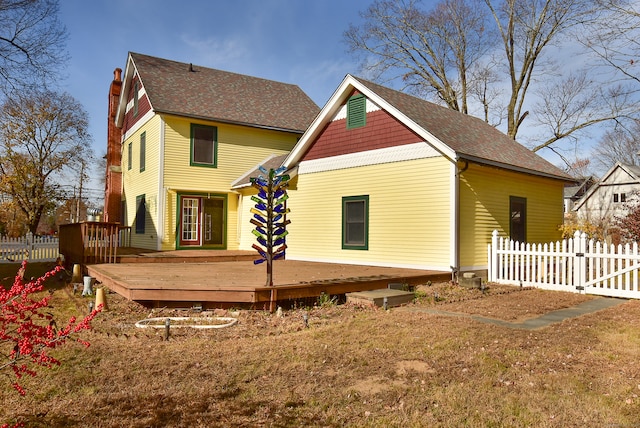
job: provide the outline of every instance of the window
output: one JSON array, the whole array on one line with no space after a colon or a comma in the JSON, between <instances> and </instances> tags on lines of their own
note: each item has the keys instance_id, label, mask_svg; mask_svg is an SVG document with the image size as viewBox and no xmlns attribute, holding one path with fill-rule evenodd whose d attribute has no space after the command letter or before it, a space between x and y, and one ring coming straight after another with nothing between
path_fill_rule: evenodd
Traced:
<instances>
[{"instance_id":1,"label":"window","mask_svg":"<svg viewBox=\"0 0 640 428\"><path fill-rule=\"evenodd\" d=\"M131 141L128 145L127 162L127 169L130 170L132 169L132 143Z\"/></svg>"},{"instance_id":2,"label":"window","mask_svg":"<svg viewBox=\"0 0 640 428\"><path fill-rule=\"evenodd\" d=\"M134 83L133 104L134 102L133 109L133 115L136 116L138 115L139 105L138 96L139 98L139 84L137 81Z\"/></svg>"},{"instance_id":3,"label":"window","mask_svg":"<svg viewBox=\"0 0 640 428\"><path fill-rule=\"evenodd\" d=\"M347 103L347 128L350 129L365 126L366 122L366 99L364 95L357 95L350 98Z\"/></svg>"},{"instance_id":4,"label":"window","mask_svg":"<svg viewBox=\"0 0 640 428\"><path fill-rule=\"evenodd\" d=\"M368 215L369 195L362 196L342 197L342 248L347 249L368 250Z\"/></svg>"},{"instance_id":5,"label":"window","mask_svg":"<svg viewBox=\"0 0 640 428\"><path fill-rule=\"evenodd\" d=\"M613 196L613 202L616 203L622 203L626 202L626 193L614 193Z\"/></svg>"},{"instance_id":6,"label":"window","mask_svg":"<svg viewBox=\"0 0 640 428\"><path fill-rule=\"evenodd\" d=\"M214 167L217 167L217 128L215 127L192 124L191 127L191 165Z\"/></svg>"},{"instance_id":7,"label":"window","mask_svg":"<svg viewBox=\"0 0 640 428\"><path fill-rule=\"evenodd\" d=\"M519 242L526 242L526 198L510 196L510 239Z\"/></svg>"},{"instance_id":8,"label":"window","mask_svg":"<svg viewBox=\"0 0 640 428\"><path fill-rule=\"evenodd\" d=\"M146 132L143 132L140 137L140 157L139 162L140 172L142 172L145 170L146 156Z\"/></svg>"},{"instance_id":9,"label":"window","mask_svg":"<svg viewBox=\"0 0 640 428\"><path fill-rule=\"evenodd\" d=\"M136 206L135 229L135 234L145 234L146 206L145 195L141 195L136 197Z\"/></svg>"}]
</instances>

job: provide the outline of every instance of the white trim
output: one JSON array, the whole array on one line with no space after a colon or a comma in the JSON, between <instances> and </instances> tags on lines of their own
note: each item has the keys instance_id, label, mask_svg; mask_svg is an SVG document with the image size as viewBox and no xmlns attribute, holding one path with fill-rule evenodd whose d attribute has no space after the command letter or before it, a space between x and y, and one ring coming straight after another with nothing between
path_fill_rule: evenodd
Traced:
<instances>
[{"instance_id":1,"label":"white trim","mask_svg":"<svg viewBox=\"0 0 640 428\"><path fill-rule=\"evenodd\" d=\"M449 250L449 261L451 268L459 269L459 247L460 243L459 236L459 184L458 169L457 162L452 162L450 165L450 195L449 199L450 215L450 227Z\"/></svg>"},{"instance_id":2,"label":"white trim","mask_svg":"<svg viewBox=\"0 0 640 428\"><path fill-rule=\"evenodd\" d=\"M340 85L329 99L316 118L305 132L282 164L288 168L298 163L304 154L315 140L322 132L326 123L337 114L353 89L358 90L376 105L383 109L415 133L420 136L430 145L442 155L452 160L456 158L456 152L426 130L411 120L404 114L352 76L347 74Z\"/></svg>"},{"instance_id":3,"label":"white trim","mask_svg":"<svg viewBox=\"0 0 640 428\"><path fill-rule=\"evenodd\" d=\"M327 263L333 263L363 266L384 267L423 270L431 270L440 272L444 274L450 274L450 269L441 266L427 265L410 264L392 263L382 262L346 260L342 258L328 258L306 257L291 257L288 253L286 257L287 260L312 262Z\"/></svg>"},{"instance_id":4,"label":"white trim","mask_svg":"<svg viewBox=\"0 0 640 428\"><path fill-rule=\"evenodd\" d=\"M157 250L162 250L162 241L164 237L165 211L167 193L164 187L164 159L165 137L165 123L161 115L159 121L159 142L158 177L158 202L157 210L158 208L157 217L158 221L157 236Z\"/></svg>"},{"instance_id":5,"label":"white trim","mask_svg":"<svg viewBox=\"0 0 640 428\"><path fill-rule=\"evenodd\" d=\"M150 120L154 117L155 114L153 110L149 110L146 114L139 118L133 126L123 134L122 138L122 142L126 141L129 138Z\"/></svg>"},{"instance_id":6,"label":"white trim","mask_svg":"<svg viewBox=\"0 0 640 428\"><path fill-rule=\"evenodd\" d=\"M125 115L131 110L133 109L134 105L134 99L132 98L133 99L129 100L125 108ZM138 102L146 93L144 87L140 87L138 91Z\"/></svg>"},{"instance_id":7,"label":"white trim","mask_svg":"<svg viewBox=\"0 0 640 428\"><path fill-rule=\"evenodd\" d=\"M425 142L419 142L405 145L335 156L300 162L299 167L298 174L306 174L343 169L396 162L419 159L437 157L442 156L438 152Z\"/></svg>"},{"instance_id":8,"label":"white trim","mask_svg":"<svg viewBox=\"0 0 640 428\"><path fill-rule=\"evenodd\" d=\"M336 113L331 120L332 121L342 120L346 120L347 116L347 104L343 104L339 110ZM366 113L370 113L372 112L381 110L381 108L371 100L367 99L367 102L365 102Z\"/></svg>"}]
</instances>

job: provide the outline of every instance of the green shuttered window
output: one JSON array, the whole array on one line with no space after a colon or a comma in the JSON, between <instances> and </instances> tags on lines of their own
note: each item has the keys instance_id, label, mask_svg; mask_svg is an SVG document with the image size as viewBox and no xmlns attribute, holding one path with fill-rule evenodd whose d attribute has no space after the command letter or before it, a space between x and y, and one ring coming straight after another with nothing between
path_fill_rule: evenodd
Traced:
<instances>
[{"instance_id":1,"label":"green shuttered window","mask_svg":"<svg viewBox=\"0 0 640 428\"><path fill-rule=\"evenodd\" d=\"M369 196L365 195L363 196L342 197L342 249L368 250L368 218Z\"/></svg>"},{"instance_id":2,"label":"green shuttered window","mask_svg":"<svg viewBox=\"0 0 640 428\"><path fill-rule=\"evenodd\" d=\"M142 172L145 170L146 164L146 132L143 132L140 137L140 151L139 156L140 154L139 165L139 171Z\"/></svg>"},{"instance_id":3,"label":"green shuttered window","mask_svg":"<svg viewBox=\"0 0 640 428\"><path fill-rule=\"evenodd\" d=\"M347 128L349 129L361 127L365 126L366 122L366 97L363 95L357 95L350 98L347 103Z\"/></svg>"}]
</instances>

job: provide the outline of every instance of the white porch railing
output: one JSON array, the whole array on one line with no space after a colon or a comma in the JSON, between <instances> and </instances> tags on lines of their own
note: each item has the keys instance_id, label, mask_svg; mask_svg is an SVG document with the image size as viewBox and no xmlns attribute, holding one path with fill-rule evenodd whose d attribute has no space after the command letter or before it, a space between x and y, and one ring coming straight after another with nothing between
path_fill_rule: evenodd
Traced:
<instances>
[{"instance_id":1,"label":"white porch railing","mask_svg":"<svg viewBox=\"0 0 640 428\"><path fill-rule=\"evenodd\" d=\"M56 261L59 256L59 242L57 237L45 236L39 237L28 234L27 236L16 238L0 237L0 263L8 263L21 262L26 259L33 262L51 262Z\"/></svg>"},{"instance_id":2,"label":"white porch railing","mask_svg":"<svg viewBox=\"0 0 640 428\"><path fill-rule=\"evenodd\" d=\"M492 282L535 287L554 290L577 292L627 298L640 298L640 256L637 243L614 246L587 239L586 234L577 231L572 238L550 243L536 244L515 242L500 236L495 230L492 235L492 241L488 248L489 267L488 280Z\"/></svg>"}]
</instances>

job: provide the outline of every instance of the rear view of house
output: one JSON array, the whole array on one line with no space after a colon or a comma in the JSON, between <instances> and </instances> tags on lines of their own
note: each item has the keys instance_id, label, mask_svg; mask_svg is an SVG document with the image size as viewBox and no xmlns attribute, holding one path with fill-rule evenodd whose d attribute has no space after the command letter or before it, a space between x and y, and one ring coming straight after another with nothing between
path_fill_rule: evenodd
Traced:
<instances>
[{"instance_id":1,"label":"rear view of house","mask_svg":"<svg viewBox=\"0 0 640 428\"><path fill-rule=\"evenodd\" d=\"M117 71L110 91L110 114L116 126L109 127L105 220L131 226L131 246L159 250L202 248L215 249L238 249L240 240L238 219L239 193L231 189L231 183L268 157L287 154L320 110L307 95L297 86L134 53L130 53L121 83Z\"/></svg>"}]
</instances>

